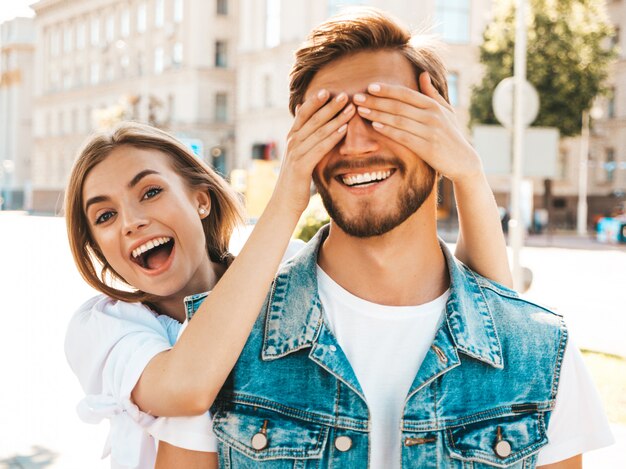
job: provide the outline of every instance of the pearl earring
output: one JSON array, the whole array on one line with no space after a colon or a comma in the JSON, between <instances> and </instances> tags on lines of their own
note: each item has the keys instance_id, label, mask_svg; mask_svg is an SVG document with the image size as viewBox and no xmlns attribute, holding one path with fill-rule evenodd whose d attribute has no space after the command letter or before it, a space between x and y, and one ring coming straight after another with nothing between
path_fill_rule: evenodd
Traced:
<instances>
[{"instance_id":1,"label":"pearl earring","mask_svg":"<svg viewBox=\"0 0 626 469\"><path fill-rule=\"evenodd\" d=\"M206 210L204 208L200 207L198 210L198 211L200 215L204 215L206 214Z\"/></svg>"}]
</instances>

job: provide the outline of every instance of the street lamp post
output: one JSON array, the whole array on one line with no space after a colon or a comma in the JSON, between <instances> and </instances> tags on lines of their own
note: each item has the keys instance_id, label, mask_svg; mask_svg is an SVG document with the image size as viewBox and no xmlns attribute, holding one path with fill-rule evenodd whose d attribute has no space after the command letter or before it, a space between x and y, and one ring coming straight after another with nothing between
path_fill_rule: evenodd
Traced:
<instances>
[{"instance_id":1,"label":"street lamp post","mask_svg":"<svg viewBox=\"0 0 626 469\"><path fill-rule=\"evenodd\" d=\"M588 110L584 110L582 114L581 144L579 160L579 183L577 211L577 232L579 236L587 236L588 203L587 201L588 195L588 161L590 133L590 122L591 118L598 119L602 117L602 110L595 106Z\"/></svg>"},{"instance_id":2,"label":"street lamp post","mask_svg":"<svg viewBox=\"0 0 626 469\"><path fill-rule=\"evenodd\" d=\"M524 148L523 97L523 87L526 80L526 45L527 41L526 32L526 0L516 0L516 27L514 57L514 79L515 85L514 94L513 143L513 154L511 200L512 212L509 227L510 242L513 253L513 284L516 289L523 290L522 270L520 263L520 254L523 244L523 233L524 227L521 218L520 196L522 173L522 161Z\"/></svg>"},{"instance_id":3,"label":"street lamp post","mask_svg":"<svg viewBox=\"0 0 626 469\"><path fill-rule=\"evenodd\" d=\"M587 195L588 173L589 132L589 123L590 119L588 110L584 110L582 114L581 144L579 162L579 189L577 211L577 231L578 235L583 236L587 234L587 220L588 214Z\"/></svg>"}]
</instances>

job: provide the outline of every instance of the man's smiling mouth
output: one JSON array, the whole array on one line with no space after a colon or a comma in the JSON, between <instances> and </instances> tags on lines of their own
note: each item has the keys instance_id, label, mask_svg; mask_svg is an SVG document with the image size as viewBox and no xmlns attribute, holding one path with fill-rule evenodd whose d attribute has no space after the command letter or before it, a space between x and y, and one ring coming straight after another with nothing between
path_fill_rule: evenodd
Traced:
<instances>
[{"instance_id":1,"label":"man's smiling mouth","mask_svg":"<svg viewBox=\"0 0 626 469\"><path fill-rule=\"evenodd\" d=\"M349 173L337 176L338 181L349 187L363 187L375 184L387 179L397 170L393 169L361 173Z\"/></svg>"},{"instance_id":2,"label":"man's smiling mouth","mask_svg":"<svg viewBox=\"0 0 626 469\"><path fill-rule=\"evenodd\" d=\"M165 264L169 258L172 252L174 246L174 242L173 238L167 237L157 237L143 244L132 251L131 258L134 262L143 268L150 270L156 270Z\"/></svg>"}]
</instances>

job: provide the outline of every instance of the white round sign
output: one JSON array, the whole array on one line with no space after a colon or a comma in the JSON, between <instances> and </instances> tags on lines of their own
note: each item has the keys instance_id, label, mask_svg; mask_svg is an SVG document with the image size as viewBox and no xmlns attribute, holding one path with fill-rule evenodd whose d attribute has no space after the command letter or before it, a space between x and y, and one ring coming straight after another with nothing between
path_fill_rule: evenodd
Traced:
<instances>
[{"instance_id":1,"label":"white round sign","mask_svg":"<svg viewBox=\"0 0 626 469\"><path fill-rule=\"evenodd\" d=\"M509 77L502 80L495 88L492 100L492 104L495 115L497 119L505 128L513 128L513 107L515 82L513 77ZM522 93L524 97L522 109L522 122L524 127L530 125L537 117L539 110L539 96L535 88L526 80L523 86Z\"/></svg>"}]
</instances>

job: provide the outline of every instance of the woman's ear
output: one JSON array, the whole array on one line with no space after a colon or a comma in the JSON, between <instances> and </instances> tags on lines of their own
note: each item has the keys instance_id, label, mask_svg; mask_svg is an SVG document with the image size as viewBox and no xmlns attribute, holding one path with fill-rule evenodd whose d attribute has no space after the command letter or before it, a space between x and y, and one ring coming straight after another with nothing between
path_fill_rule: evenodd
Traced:
<instances>
[{"instance_id":1,"label":"woman's ear","mask_svg":"<svg viewBox=\"0 0 626 469\"><path fill-rule=\"evenodd\" d=\"M200 217L202 219L206 218L210 214L211 208L211 199L207 189L197 189L195 196L195 201L197 205L197 210Z\"/></svg>"}]
</instances>

